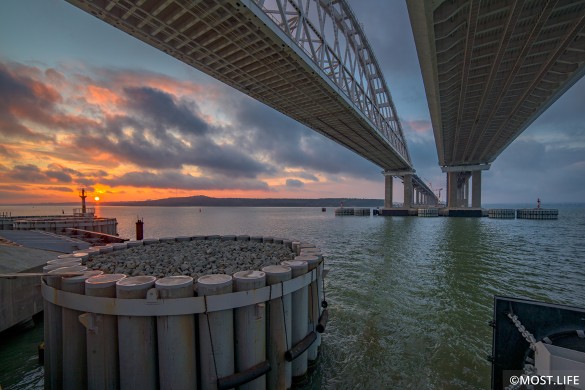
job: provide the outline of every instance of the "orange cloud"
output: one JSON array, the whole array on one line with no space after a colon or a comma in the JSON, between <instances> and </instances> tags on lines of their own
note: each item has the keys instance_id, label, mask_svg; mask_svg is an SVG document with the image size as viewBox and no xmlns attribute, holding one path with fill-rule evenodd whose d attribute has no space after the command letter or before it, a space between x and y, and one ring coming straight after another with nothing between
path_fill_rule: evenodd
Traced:
<instances>
[{"instance_id":1,"label":"orange cloud","mask_svg":"<svg viewBox=\"0 0 585 390\"><path fill-rule=\"evenodd\" d=\"M0 189L0 198L6 203L77 201L76 192L78 188L100 188L102 201L142 200L178 196L206 195L216 197L264 197L333 196L313 174L307 176L305 169L319 172L319 165L330 160L298 146L295 151L281 147L284 143L272 138L272 126L266 125L266 114L263 108L253 111L243 109L248 102L233 96L225 87L201 84L188 80L180 80L148 72L93 69L91 75L74 73L62 67L58 69L0 63L0 73L8 82L8 87L0 90L0 118L0 155L6 157L0 169L0 182L6 185ZM287 161L299 169L292 176L284 173ZM189 175L184 167L193 167L196 176ZM268 142L250 143L248 139L262 139ZM313 163L307 162L307 158L315 158ZM300 194L301 178L304 183ZM304 136L296 134L296 140Z\"/></svg>"},{"instance_id":2,"label":"orange cloud","mask_svg":"<svg viewBox=\"0 0 585 390\"><path fill-rule=\"evenodd\" d=\"M96 85L88 85L87 88L86 100L91 104L95 104L103 108L111 106L120 104L121 99L117 94L110 90Z\"/></svg>"},{"instance_id":3,"label":"orange cloud","mask_svg":"<svg viewBox=\"0 0 585 390\"><path fill-rule=\"evenodd\" d=\"M426 133L430 133L432 130L432 126L430 121L426 120L414 120L410 121L407 121L403 122L409 129L417 133L421 134Z\"/></svg>"}]
</instances>

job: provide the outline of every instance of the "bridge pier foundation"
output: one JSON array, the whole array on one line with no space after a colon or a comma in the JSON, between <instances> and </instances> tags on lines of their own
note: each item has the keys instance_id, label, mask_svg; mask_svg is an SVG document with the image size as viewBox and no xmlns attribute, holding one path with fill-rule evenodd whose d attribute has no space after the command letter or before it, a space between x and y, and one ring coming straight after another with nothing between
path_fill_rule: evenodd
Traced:
<instances>
[{"instance_id":1,"label":"bridge pier foundation","mask_svg":"<svg viewBox=\"0 0 585 390\"><path fill-rule=\"evenodd\" d=\"M447 172L447 206L446 210L443 214L447 216L460 216L479 217L483 216L483 210L481 207L481 171L489 169L490 164L481 164L483 165L450 167L442 167L443 172ZM471 202L471 207L469 207L469 193L470 177L471 179L472 189L471 193L472 197Z\"/></svg>"}]
</instances>

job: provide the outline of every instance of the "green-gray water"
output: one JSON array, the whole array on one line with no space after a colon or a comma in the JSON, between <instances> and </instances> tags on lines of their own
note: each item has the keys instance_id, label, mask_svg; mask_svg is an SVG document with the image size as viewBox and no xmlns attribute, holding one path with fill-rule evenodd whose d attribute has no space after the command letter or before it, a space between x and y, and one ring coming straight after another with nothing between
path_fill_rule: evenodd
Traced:
<instances>
[{"instance_id":1,"label":"green-gray water","mask_svg":"<svg viewBox=\"0 0 585 390\"><path fill-rule=\"evenodd\" d=\"M529 298L585 307L585 209L581 206L559 206L559 219L551 221L508 220L461 218L373 217L334 217L332 207L325 213L315 208L203 208L164 208L100 207L98 214L118 218L120 235L133 238L135 217L145 218L145 237L156 237L195 234L241 234L278 236L313 242L324 251L329 274L326 283L326 296L330 306L330 320L324 336L321 358L309 388L324 389L490 389L490 365L485 358L491 352L491 331L486 322L491 319L492 299L495 294ZM2 335L0 343L0 383L7 389L25 389L42 388L41 370L36 366L36 344L43 337L38 328L15 337ZM39 214L46 210L38 207L27 212ZM27 360L29 365L21 371L16 370ZM12 214L26 212L12 206Z\"/></svg>"}]
</instances>

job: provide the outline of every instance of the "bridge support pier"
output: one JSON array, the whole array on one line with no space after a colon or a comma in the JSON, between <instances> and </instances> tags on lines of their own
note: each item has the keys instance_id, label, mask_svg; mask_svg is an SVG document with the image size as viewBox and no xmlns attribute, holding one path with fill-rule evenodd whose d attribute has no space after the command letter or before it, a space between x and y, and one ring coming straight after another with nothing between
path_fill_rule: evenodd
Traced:
<instances>
[{"instance_id":1,"label":"bridge support pier","mask_svg":"<svg viewBox=\"0 0 585 390\"><path fill-rule=\"evenodd\" d=\"M380 211L380 215L393 216L413 216L417 215L417 209L419 205L423 205L438 204L438 199L430 188L419 177L414 174L414 171L407 170L401 171L387 171L382 172L385 178L385 185L384 208ZM402 208L393 207L393 178L396 176L402 178L404 186L404 200Z\"/></svg>"},{"instance_id":2,"label":"bridge support pier","mask_svg":"<svg viewBox=\"0 0 585 390\"><path fill-rule=\"evenodd\" d=\"M482 165L468 166L442 167L443 172L447 172L447 208L444 214L448 216L460 216L479 217L483 216L483 211L481 207L481 171L489 169L490 164L480 164ZM471 207L469 207L469 181L470 177L472 181L472 192Z\"/></svg>"},{"instance_id":3,"label":"bridge support pier","mask_svg":"<svg viewBox=\"0 0 585 390\"><path fill-rule=\"evenodd\" d=\"M407 216L412 214L411 210L413 201L413 181L412 179L413 171L383 171L382 173L385 178L385 187L384 208L380 212L381 215L390 216ZM402 208L397 208L393 206L393 180L394 176L401 177L403 178L404 186L404 202Z\"/></svg>"},{"instance_id":4,"label":"bridge support pier","mask_svg":"<svg viewBox=\"0 0 585 390\"><path fill-rule=\"evenodd\" d=\"M472 174L472 207L475 208L481 208L481 171L474 171Z\"/></svg>"},{"instance_id":5,"label":"bridge support pier","mask_svg":"<svg viewBox=\"0 0 585 390\"><path fill-rule=\"evenodd\" d=\"M388 173L389 174L387 174L383 172L385 180L385 190L384 205L384 209L389 209L393 207L393 175Z\"/></svg>"},{"instance_id":6,"label":"bridge support pier","mask_svg":"<svg viewBox=\"0 0 585 390\"><path fill-rule=\"evenodd\" d=\"M403 177L404 191L404 197L403 208L405 209L409 209L412 207L413 199L413 191L412 174L408 173L410 174L405 174Z\"/></svg>"}]
</instances>

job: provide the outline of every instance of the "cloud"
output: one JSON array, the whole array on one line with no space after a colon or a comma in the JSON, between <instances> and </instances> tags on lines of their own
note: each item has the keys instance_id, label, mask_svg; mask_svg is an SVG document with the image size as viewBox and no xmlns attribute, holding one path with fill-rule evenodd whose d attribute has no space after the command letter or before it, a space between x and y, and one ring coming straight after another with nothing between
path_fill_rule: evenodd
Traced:
<instances>
[{"instance_id":1,"label":"cloud","mask_svg":"<svg viewBox=\"0 0 585 390\"><path fill-rule=\"evenodd\" d=\"M54 171L50 171L50 170L45 172L45 174L48 178L53 179L59 182L64 183L68 183L72 182L72 177L66 173L64 172Z\"/></svg>"},{"instance_id":2,"label":"cloud","mask_svg":"<svg viewBox=\"0 0 585 390\"><path fill-rule=\"evenodd\" d=\"M47 137L37 132L32 131L29 127L24 125L20 122L22 118L29 119L36 119L48 117L48 112L51 108L59 99L58 93L52 89L48 88L43 84L35 81L25 76L20 76L11 71L8 67L1 63L0 65L0 135L23 139L46 139ZM20 68L17 64L12 66Z\"/></svg>"},{"instance_id":3,"label":"cloud","mask_svg":"<svg viewBox=\"0 0 585 390\"><path fill-rule=\"evenodd\" d=\"M61 105L64 101L63 96L45 78L52 80L56 79L55 72L43 72L37 68L12 63L8 64L0 63L0 135L8 136L14 139L49 141L54 139L54 134L45 134L46 129L55 132L62 129L73 130L94 125L95 123L92 119L77 115L72 115L64 111ZM33 125L40 125L42 129L31 130Z\"/></svg>"},{"instance_id":4,"label":"cloud","mask_svg":"<svg viewBox=\"0 0 585 390\"><path fill-rule=\"evenodd\" d=\"M123 88L121 101L125 102L128 114L107 116L99 128L92 129L73 136L75 146L79 148L88 148L99 153L110 153L116 160L134 164L141 167L155 169L180 169L186 165L193 165L210 174L217 173L231 177L243 177L253 178L272 171L271 167L253 157L253 151L245 151L235 145L217 142L213 137L222 131L205 122L197 107L196 103L152 88Z\"/></svg>"},{"instance_id":5,"label":"cloud","mask_svg":"<svg viewBox=\"0 0 585 390\"><path fill-rule=\"evenodd\" d=\"M489 191L484 197L487 202L519 202L534 201L539 197L548 202L575 201L585 196L585 188L580 178L585 177L585 147L550 147L535 140L528 136L523 136L511 144L493 164L491 169L485 172L483 188L488 187Z\"/></svg>"},{"instance_id":6,"label":"cloud","mask_svg":"<svg viewBox=\"0 0 585 390\"><path fill-rule=\"evenodd\" d=\"M549 129L553 128L555 132L562 132L566 129L564 125L560 125L559 120L563 122L579 126L583 131L583 101L585 101L585 78L582 78L577 82L554 103L549 110L545 111L534 123L531 127L538 127L542 126Z\"/></svg>"},{"instance_id":7,"label":"cloud","mask_svg":"<svg viewBox=\"0 0 585 390\"><path fill-rule=\"evenodd\" d=\"M233 113L241 129L235 136L239 145L244 149L253 150L266 156L272 164L277 165L282 169L287 168L294 168L326 174L366 178L373 180L381 180L380 168L357 154L274 110L259 103L246 101L235 105Z\"/></svg>"},{"instance_id":8,"label":"cloud","mask_svg":"<svg viewBox=\"0 0 585 390\"><path fill-rule=\"evenodd\" d=\"M104 176L105 172L101 171L89 171L85 173L61 166L57 164L49 164L48 169L43 169L34 164L27 164L25 165L16 165L12 167L2 167L0 170L0 182L20 184L48 184L52 183L69 184L74 184L88 186L95 184L97 180Z\"/></svg>"},{"instance_id":9,"label":"cloud","mask_svg":"<svg viewBox=\"0 0 585 390\"><path fill-rule=\"evenodd\" d=\"M426 119L418 119L408 120L404 120L401 122L410 150L416 149L420 144L430 143L434 144L434 137L432 125L430 120Z\"/></svg>"},{"instance_id":10,"label":"cloud","mask_svg":"<svg viewBox=\"0 0 585 390\"><path fill-rule=\"evenodd\" d=\"M52 191L56 191L69 193L75 191L70 188L66 187L58 187L53 186L49 187L40 187L40 189ZM89 189L88 190L89 192Z\"/></svg>"},{"instance_id":11,"label":"cloud","mask_svg":"<svg viewBox=\"0 0 585 390\"><path fill-rule=\"evenodd\" d=\"M26 191L26 187L22 186L14 185L0 185L0 192L13 192L11 191L17 192L21 192Z\"/></svg>"},{"instance_id":12,"label":"cloud","mask_svg":"<svg viewBox=\"0 0 585 390\"><path fill-rule=\"evenodd\" d=\"M305 184L301 181L296 179L287 179L286 182L286 186L292 188L302 188L304 185Z\"/></svg>"},{"instance_id":13,"label":"cloud","mask_svg":"<svg viewBox=\"0 0 585 390\"><path fill-rule=\"evenodd\" d=\"M111 186L126 186L167 189L165 188L191 190L221 190L232 189L255 190L269 190L268 186L265 182L253 179L249 180L244 179L234 180L225 180L225 178L219 178L215 179L206 177L196 177L189 174L185 174L178 172L165 172L157 173L145 171L133 171L111 179L103 179L104 183Z\"/></svg>"},{"instance_id":14,"label":"cloud","mask_svg":"<svg viewBox=\"0 0 585 390\"><path fill-rule=\"evenodd\" d=\"M310 181L319 182L319 178L313 174L306 172L297 172L299 173L294 173L299 177Z\"/></svg>"},{"instance_id":15,"label":"cloud","mask_svg":"<svg viewBox=\"0 0 585 390\"><path fill-rule=\"evenodd\" d=\"M28 183L43 183L47 181L47 177L36 165L30 164L25 165L17 165L13 167L10 171L3 174L2 176L12 181Z\"/></svg>"},{"instance_id":16,"label":"cloud","mask_svg":"<svg viewBox=\"0 0 585 390\"><path fill-rule=\"evenodd\" d=\"M508 171L518 171L518 170L527 172L532 171L542 171L546 168L544 158L546 151L545 145L528 139L519 139L511 144L505 152L505 157L502 156L492 164L500 169Z\"/></svg>"},{"instance_id":17,"label":"cloud","mask_svg":"<svg viewBox=\"0 0 585 390\"><path fill-rule=\"evenodd\" d=\"M146 87L139 88L135 87L124 88L124 94L127 99L126 106L130 109L134 110L137 114L149 119L149 124L156 126L157 132L164 133L171 129L175 129L187 134L203 135L209 131L209 125L197 115L198 108L195 102L191 102L187 103L184 99L174 99L172 95L157 89Z\"/></svg>"},{"instance_id":18,"label":"cloud","mask_svg":"<svg viewBox=\"0 0 585 390\"><path fill-rule=\"evenodd\" d=\"M0 146L0 156L3 156L9 158L17 158L21 155L13 148L9 148L5 146L1 145Z\"/></svg>"}]
</instances>

